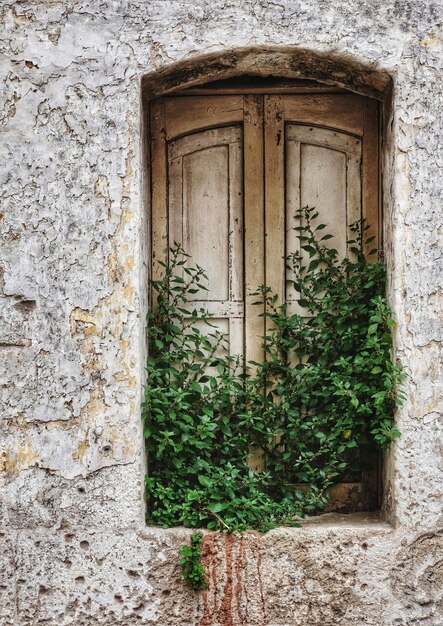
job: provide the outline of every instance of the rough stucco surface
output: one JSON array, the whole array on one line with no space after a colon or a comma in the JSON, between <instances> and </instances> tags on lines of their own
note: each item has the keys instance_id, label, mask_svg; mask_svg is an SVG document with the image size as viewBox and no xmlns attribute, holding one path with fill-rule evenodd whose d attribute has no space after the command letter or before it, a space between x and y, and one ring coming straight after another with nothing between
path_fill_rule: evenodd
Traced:
<instances>
[{"instance_id":1,"label":"rough stucco surface","mask_svg":"<svg viewBox=\"0 0 443 626\"><path fill-rule=\"evenodd\" d=\"M358 626L438 626L443 624L442 311L443 242L442 205L442 8L440 2L385 0L335 2L296 0L200 0L7 2L0 3L1 104L0 323L1 483L0 624L4 626L144 624L206 626ZM341 66L356 64L393 79L393 117L386 132L385 181L386 256L390 273L390 298L397 320L397 356L408 368L407 401L397 418L402 435L389 457L384 515L392 525L372 520L336 523L327 516L323 524L236 538L205 534L203 558L211 579L208 592L192 594L179 580L177 550L189 533L146 528L143 521L142 480L145 469L139 412L144 356L146 202L143 184L141 77L206 53L223 53L232 48L291 47L296 68L298 48L340 60ZM258 71L261 62L252 54L242 65ZM315 70L303 61L299 74L315 78ZM330 82L358 85L340 72Z\"/></svg>"}]
</instances>

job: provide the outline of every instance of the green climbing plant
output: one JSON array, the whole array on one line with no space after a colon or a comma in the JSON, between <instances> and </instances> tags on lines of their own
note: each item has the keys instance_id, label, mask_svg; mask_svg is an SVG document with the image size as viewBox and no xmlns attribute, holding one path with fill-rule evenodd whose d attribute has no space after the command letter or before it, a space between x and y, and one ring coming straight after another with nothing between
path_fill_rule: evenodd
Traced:
<instances>
[{"instance_id":1,"label":"green climbing plant","mask_svg":"<svg viewBox=\"0 0 443 626\"><path fill-rule=\"evenodd\" d=\"M190 535L190 545L185 544L179 551L182 574L184 580L195 590L201 590L206 588L206 581L204 568L201 559L201 555L202 533L195 533Z\"/></svg>"},{"instance_id":2,"label":"green climbing plant","mask_svg":"<svg viewBox=\"0 0 443 626\"><path fill-rule=\"evenodd\" d=\"M324 224L315 225L318 215L314 208L305 207L298 212L300 249L285 258L301 310L293 314L266 285L258 288L255 295L266 320L267 331L262 341L266 357L262 363L246 364L242 356L228 356L227 337L216 329L207 311L192 309L192 295L208 287L204 268L191 266L189 257L179 244L171 248L169 265L163 265L162 279L150 282L156 300L147 317L148 350L147 379L142 413L150 473L146 476L147 522L151 524L237 531L253 528L263 532L278 525L296 525L301 515L321 511L328 501L328 488L344 476L359 472L358 449L365 444L372 444L384 451L399 434L393 423L394 407L402 402L403 367L391 361L393 319L385 298L385 270L381 261L374 258L376 251L364 252L371 240L364 237L368 227L359 221L350 228L354 236L348 243L348 257L342 258L327 242L332 238ZM247 464L252 449L262 450L265 469L254 472Z\"/></svg>"}]
</instances>

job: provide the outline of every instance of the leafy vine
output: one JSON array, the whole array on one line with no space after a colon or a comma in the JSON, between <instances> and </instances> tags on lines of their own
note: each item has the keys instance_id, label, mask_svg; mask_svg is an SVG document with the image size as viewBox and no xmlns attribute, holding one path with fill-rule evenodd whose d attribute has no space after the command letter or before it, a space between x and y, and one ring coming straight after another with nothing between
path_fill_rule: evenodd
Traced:
<instances>
[{"instance_id":1,"label":"leafy vine","mask_svg":"<svg viewBox=\"0 0 443 626\"><path fill-rule=\"evenodd\" d=\"M195 590L201 590L206 588L206 580L205 573L201 559L201 553L202 533L193 533L190 537L190 545L184 545L179 552L183 579Z\"/></svg>"},{"instance_id":2,"label":"leafy vine","mask_svg":"<svg viewBox=\"0 0 443 626\"><path fill-rule=\"evenodd\" d=\"M253 528L263 532L278 525L295 525L302 515L321 511L329 500L329 487L345 476L359 473L358 448L369 443L384 451L399 434L393 423L394 408L403 400L401 386L405 375L400 365L391 362L393 319L385 298L385 270L375 251L364 253L372 238L364 239L368 228L362 221L351 226L353 237L348 243L348 256L340 260L337 250L325 243L331 238L324 224L314 225L319 213L308 207L299 210L300 226L296 229L301 248L285 258L300 309L295 313L264 285L255 292L267 329L262 343L266 357L262 363L245 363L241 355L229 356L227 337L218 331L207 311L192 309L192 296L207 287L204 269L190 266L188 254L177 243L170 251L169 264L163 264L163 278L150 282L156 300L147 317L148 348L147 381L143 407L144 431L149 464L146 486L148 523L169 527L181 526L237 531ZM247 465L252 450L260 450L264 460L263 471L254 471Z\"/></svg>"}]
</instances>

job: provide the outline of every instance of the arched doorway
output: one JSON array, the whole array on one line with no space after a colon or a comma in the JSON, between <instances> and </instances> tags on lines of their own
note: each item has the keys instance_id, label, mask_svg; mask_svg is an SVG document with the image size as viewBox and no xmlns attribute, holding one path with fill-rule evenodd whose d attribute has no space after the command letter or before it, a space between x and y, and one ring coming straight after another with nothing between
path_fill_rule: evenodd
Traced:
<instances>
[{"instance_id":1,"label":"arched doorway","mask_svg":"<svg viewBox=\"0 0 443 626\"><path fill-rule=\"evenodd\" d=\"M389 78L358 66L325 60L320 64L318 55L305 52L283 52L276 50L236 53L165 71L155 79L146 76L145 86L149 94L167 93L163 97L151 99L149 108L151 184L151 260L167 263L168 248L175 241L181 243L194 260L205 267L209 276L210 292L195 295L194 306L202 305L214 315L214 320L228 336L232 353L243 353L249 361L263 359L260 337L267 331L250 294L260 283L270 286L291 309L298 309L297 296L286 283L284 256L296 243L293 239L294 214L302 205L316 206L320 212L319 221L331 223L341 252L345 253L349 225L360 217L368 220L381 248L380 157L380 98L390 85ZM362 451L362 470L359 480L336 486L332 507L339 510L374 509L380 504L380 472L377 457L370 448ZM311 79L327 76L330 84ZM353 91L343 88L343 83L353 86Z\"/></svg>"}]
</instances>

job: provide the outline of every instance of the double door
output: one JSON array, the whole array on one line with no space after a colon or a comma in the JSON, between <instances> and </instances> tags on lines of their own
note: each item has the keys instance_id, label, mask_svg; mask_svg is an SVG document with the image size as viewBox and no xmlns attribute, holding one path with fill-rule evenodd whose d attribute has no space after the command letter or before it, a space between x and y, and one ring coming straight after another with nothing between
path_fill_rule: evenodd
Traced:
<instances>
[{"instance_id":1,"label":"double door","mask_svg":"<svg viewBox=\"0 0 443 626\"><path fill-rule=\"evenodd\" d=\"M374 235L378 236L379 223L378 160L378 111L376 102L351 93L324 94L214 95L168 97L155 101L151 108L152 265L154 278L159 270L156 261L168 262L168 247L178 241L192 258L192 264L202 265L208 276L208 290L194 294L193 308L204 308L213 314L215 324L228 335L230 354L245 354L247 360L263 360L262 337L265 332L264 321L251 293L260 285L267 284L291 312L300 312L296 293L287 278L284 257L299 246L294 227L298 225L295 211L306 205L317 208L319 214L318 221L328 224L329 231L334 235L333 246L345 255L350 224L363 217L370 223Z\"/></svg>"}]
</instances>

